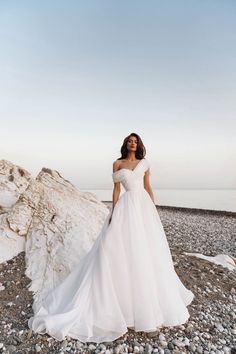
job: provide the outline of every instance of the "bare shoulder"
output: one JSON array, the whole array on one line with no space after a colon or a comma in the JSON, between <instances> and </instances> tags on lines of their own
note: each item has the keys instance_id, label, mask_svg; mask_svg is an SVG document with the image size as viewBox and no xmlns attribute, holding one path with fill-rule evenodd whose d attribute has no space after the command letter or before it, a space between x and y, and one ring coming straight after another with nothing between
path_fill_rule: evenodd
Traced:
<instances>
[{"instance_id":1,"label":"bare shoulder","mask_svg":"<svg viewBox=\"0 0 236 354\"><path fill-rule=\"evenodd\" d=\"M118 159L114 161L113 164L113 172L115 172L119 169L121 162L121 160L118 160Z\"/></svg>"}]
</instances>

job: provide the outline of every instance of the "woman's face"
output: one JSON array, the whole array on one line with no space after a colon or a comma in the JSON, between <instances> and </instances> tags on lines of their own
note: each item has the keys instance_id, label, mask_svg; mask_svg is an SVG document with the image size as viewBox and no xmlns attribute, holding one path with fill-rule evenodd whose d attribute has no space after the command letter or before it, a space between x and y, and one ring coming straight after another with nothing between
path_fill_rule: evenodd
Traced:
<instances>
[{"instance_id":1,"label":"woman's face","mask_svg":"<svg viewBox=\"0 0 236 354\"><path fill-rule=\"evenodd\" d=\"M127 142L127 147L128 151L136 151L137 147L137 142L138 144L137 138L134 136L130 136Z\"/></svg>"}]
</instances>

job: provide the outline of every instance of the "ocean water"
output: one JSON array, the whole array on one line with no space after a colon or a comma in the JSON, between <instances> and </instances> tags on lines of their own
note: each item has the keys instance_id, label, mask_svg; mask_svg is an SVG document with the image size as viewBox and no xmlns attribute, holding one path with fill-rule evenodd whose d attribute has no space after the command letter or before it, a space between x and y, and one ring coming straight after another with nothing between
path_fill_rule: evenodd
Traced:
<instances>
[{"instance_id":1,"label":"ocean water","mask_svg":"<svg viewBox=\"0 0 236 354\"><path fill-rule=\"evenodd\" d=\"M156 204L162 206L169 206L204 209L217 210L236 212L236 189L226 189L222 190L218 189L204 189L206 190L198 189L160 189L156 190L153 190L154 195ZM112 190L82 190L91 192L95 194L99 200L104 201L112 201ZM120 196L125 192L122 187Z\"/></svg>"}]
</instances>

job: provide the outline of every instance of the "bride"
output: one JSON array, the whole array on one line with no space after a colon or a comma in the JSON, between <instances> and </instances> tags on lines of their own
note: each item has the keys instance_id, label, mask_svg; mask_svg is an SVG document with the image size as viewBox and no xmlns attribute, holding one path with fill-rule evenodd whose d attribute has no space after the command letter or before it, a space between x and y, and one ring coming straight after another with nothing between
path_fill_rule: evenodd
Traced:
<instances>
[{"instance_id":1,"label":"bride","mask_svg":"<svg viewBox=\"0 0 236 354\"><path fill-rule=\"evenodd\" d=\"M149 179L150 173L150 163L145 157L146 151L140 136L135 133L131 133L124 139L121 149L121 157L114 162L112 177L114 184L112 199L112 207L95 242L90 250L62 282L46 294L40 307L28 321L28 326L35 332L42 334L46 333L60 341L67 336L84 342L94 342L98 343L112 341L122 336L130 328L136 331L152 332L163 326L175 326L185 323L190 316L187 307L194 298L194 294L185 287L176 273L166 236L159 216L155 206L153 194ZM126 191L120 196L121 183Z\"/></svg>"}]
</instances>

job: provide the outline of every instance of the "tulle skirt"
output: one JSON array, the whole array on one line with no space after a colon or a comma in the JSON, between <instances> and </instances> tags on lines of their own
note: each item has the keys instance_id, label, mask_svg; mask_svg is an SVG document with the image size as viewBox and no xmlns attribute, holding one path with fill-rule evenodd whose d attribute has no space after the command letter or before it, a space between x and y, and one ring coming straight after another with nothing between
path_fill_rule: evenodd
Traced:
<instances>
[{"instance_id":1,"label":"tulle skirt","mask_svg":"<svg viewBox=\"0 0 236 354\"><path fill-rule=\"evenodd\" d=\"M106 218L103 227L90 251L81 259L71 273L55 288L49 291L43 300L41 306L28 321L28 325L34 331L42 334L46 333L60 341L67 336L85 342L94 342L113 341L126 333L129 328L139 331L151 332L163 326L175 326L185 323L190 316L187 307L192 301L195 295L185 287L176 273L166 236L158 212L145 188L136 191L127 191L119 198L113 211L111 224L109 223L110 213Z\"/></svg>"}]
</instances>

